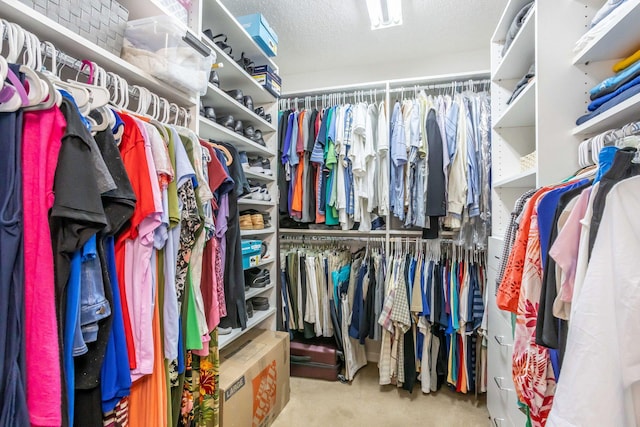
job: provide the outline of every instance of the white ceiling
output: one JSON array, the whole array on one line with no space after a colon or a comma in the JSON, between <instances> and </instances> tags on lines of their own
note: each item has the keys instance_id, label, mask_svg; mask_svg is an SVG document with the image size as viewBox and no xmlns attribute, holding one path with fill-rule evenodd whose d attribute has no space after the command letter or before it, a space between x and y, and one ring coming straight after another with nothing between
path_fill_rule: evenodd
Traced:
<instances>
[{"instance_id":1,"label":"white ceiling","mask_svg":"<svg viewBox=\"0 0 640 427\"><path fill-rule=\"evenodd\" d=\"M283 76L340 68L351 69L358 67L381 66L390 61L410 62L413 58L422 62L427 58L485 49L488 63L490 37L508 0L402 0L403 26L371 31L365 0L224 0L225 5L236 16L258 12L262 13L279 37L278 55L275 59Z\"/></svg>"}]
</instances>

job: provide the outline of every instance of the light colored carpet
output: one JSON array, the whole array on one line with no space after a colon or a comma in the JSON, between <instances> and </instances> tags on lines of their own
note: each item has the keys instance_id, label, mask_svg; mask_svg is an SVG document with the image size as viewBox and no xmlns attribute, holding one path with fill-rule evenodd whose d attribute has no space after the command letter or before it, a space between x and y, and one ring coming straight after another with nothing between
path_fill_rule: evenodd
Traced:
<instances>
[{"instance_id":1,"label":"light colored carpet","mask_svg":"<svg viewBox=\"0 0 640 427\"><path fill-rule=\"evenodd\" d=\"M272 427L438 427L465 427L488 426L489 422L484 395L477 400L473 395L467 396L455 393L443 387L439 392L426 395L420 391L420 384L417 383L412 395L393 386L378 386L378 372L376 363L370 363L359 372L351 384L347 384L291 377L291 400L275 421Z\"/></svg>"}]
</instances>

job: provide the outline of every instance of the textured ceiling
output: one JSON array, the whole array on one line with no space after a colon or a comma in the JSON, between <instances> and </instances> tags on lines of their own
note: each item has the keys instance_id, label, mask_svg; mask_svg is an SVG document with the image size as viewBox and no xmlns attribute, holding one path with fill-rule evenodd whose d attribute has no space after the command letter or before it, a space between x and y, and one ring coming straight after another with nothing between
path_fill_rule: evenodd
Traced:
<instances>
[{"instance_id":1,"label":"textured ceiling","mask_svg":"<svg viewBox=\"0 0 640 427\"><path fill-rule=\"evenodd\" d=\"M357 66L383 66L386 61L397 61L406 62L412 58L423 60L431 56L474 51L486 49L488 58L490 37L508 0L402 0L403 25L375 31L371 31L365 0L223 0L228 9L236 16L258 12L262 13L279 36L279 55L275 59L283 76L313 71L332 70L342 67L352 69Z\"/></svg>"}]
</instances>

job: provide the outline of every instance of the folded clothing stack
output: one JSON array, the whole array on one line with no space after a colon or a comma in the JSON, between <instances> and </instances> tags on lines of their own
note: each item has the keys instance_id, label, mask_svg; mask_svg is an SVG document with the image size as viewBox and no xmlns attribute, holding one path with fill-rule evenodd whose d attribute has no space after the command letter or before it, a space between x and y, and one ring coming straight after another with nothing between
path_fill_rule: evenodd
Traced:
<instances>
[{"instance_id":1,"label":"folded clothing stack","mask_svg":"<svg viewBox=\"0 0 640 427\"><path fill-rule=\"evenodd\" d=\"M508 105L519 96L533 79L535 76L535 64L532 64L529 69L527 73L518 82L511 96L507 102L507 106Z\"/></svg>"},{"instance_id":2,"label":"folded clothing stack","mask_svg":"<svg viewBox=\"0 0 640 427\"><path fill-rule=\"evenodd\" d=\"M527 18L535 2L532 1L521 8L516 15L511 23L509 28L507 32L501 55L504 56L513 42L515 38L519 32Z\"/></svg>"},{"instance_id":3,"label":"folded clothing stack","mask_svg":"<svg viewBox=\"0 0 640 427\"><path fill-rule=\"evenodd\" d=\"M640 93L640 49L630 56L619 62L614 65L613 69L616 74L606 79L590 90L590 96L591 102L586 109L591 112L582 116L575 122L579 125L595 117L636 94Z\"/></svg>"}]
</instances>

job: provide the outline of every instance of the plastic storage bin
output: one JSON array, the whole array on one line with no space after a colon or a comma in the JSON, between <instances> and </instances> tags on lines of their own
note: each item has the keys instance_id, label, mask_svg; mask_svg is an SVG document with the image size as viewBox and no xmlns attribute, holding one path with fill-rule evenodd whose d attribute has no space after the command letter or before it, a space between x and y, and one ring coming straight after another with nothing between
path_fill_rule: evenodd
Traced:
<instances>
[{"instance_id":1,"label":"plastic storage bin","mask_svg":"<svg viewBox=\"0 0 640 427\"><path fill-rule=\"evenodd\" d=\"M203 96L206 92L208 80L212 64L215 60L215 54L210 49L191 34L183 29L171 16L159 16L131 21L127 23L121 57L132 64L187 93L199 92Z\"/></svg>"},{"instance_id":2,"label":"plastic storage bin","mask_svg":"<svg viewBox=\"0 0 640 427\"><path fill-rule=\"evenodd\" d=\"M262 240L242 240L241 244L242 250L242 254L243 268L246 269L257 266L260 261L261 256Z\"/></svg>"},{"instance_id":3,"label":"plastic storage bin","mask_svg":"<svg viewBox=\"0 0 640 427\"><path fill-rule=\"evenodd\" d=\"M274 30L269 25L263 15L259 13L258 13L237 17L237 20L260 47L268 56L273 57L277 55L278 37Z\"/></svg>"}]
</instances>

